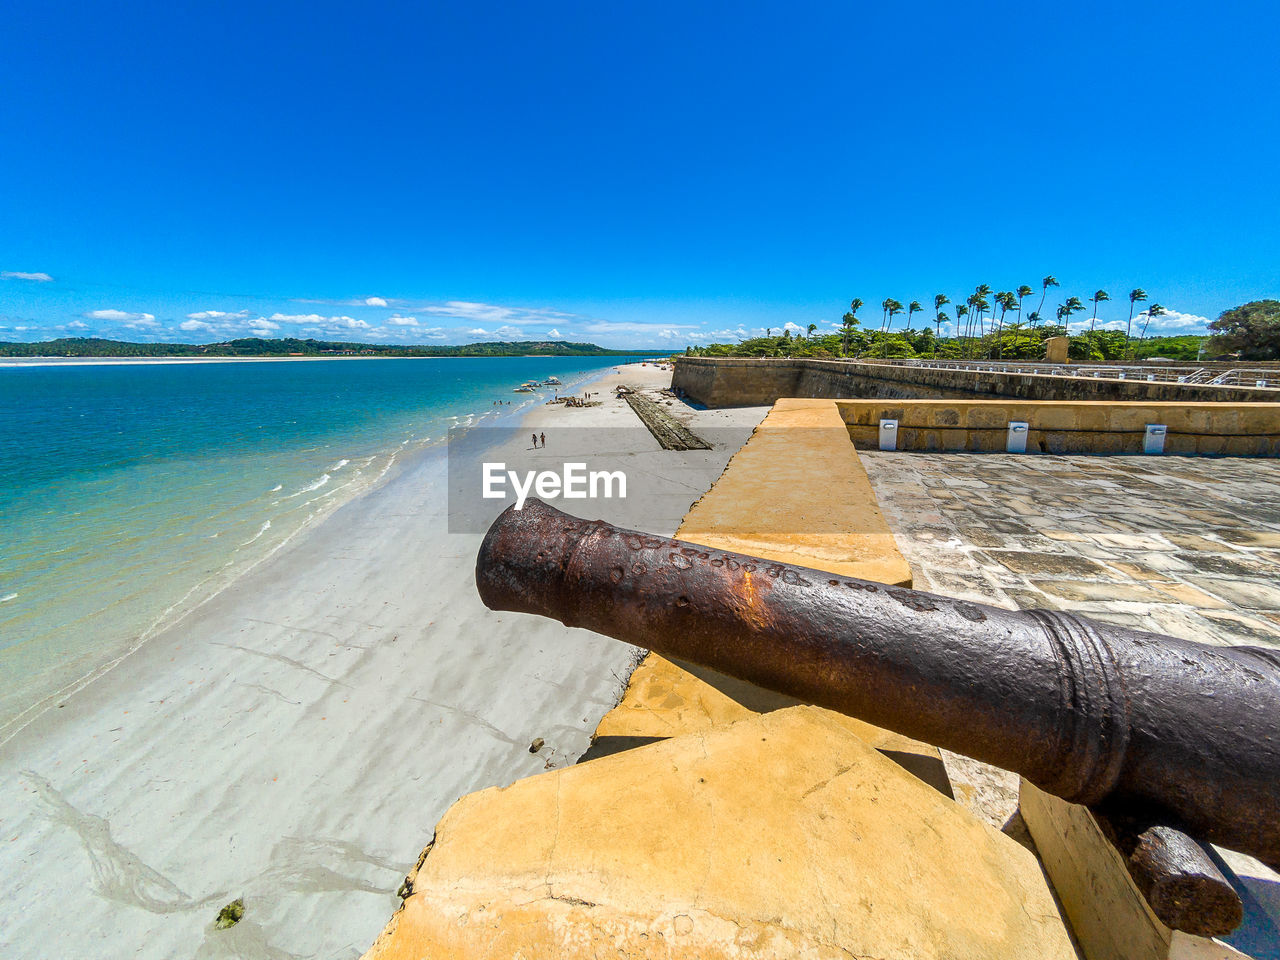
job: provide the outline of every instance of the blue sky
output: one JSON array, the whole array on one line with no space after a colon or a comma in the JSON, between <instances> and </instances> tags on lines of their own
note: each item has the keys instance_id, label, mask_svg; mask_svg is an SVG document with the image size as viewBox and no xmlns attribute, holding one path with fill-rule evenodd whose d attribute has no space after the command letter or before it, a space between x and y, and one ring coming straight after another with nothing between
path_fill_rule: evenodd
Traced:
<instances>
[{"instance_id":1,"label":"blue sky","mask_svg":"<svg viewBox=\"0 0 1280 960\"><path fill-rule=\"evenodd\" d=\"M431 343L553 337L620 346L683 346L786 325L836 325L849 300L960 298L984 281L1000 291L1056 274L1062 297L1110 291L1099 318L1124 323L1129 288L1140 286L1170 311L1161 332L1194 332L1226 307L1280 294L1280 84L1273 54L1280 13L1264 3L1168 4L535 3L310 4L36 3L9 0L0 48L0 340L86 334L204 342L241 334Z\"/></svg>"}]
</instances>

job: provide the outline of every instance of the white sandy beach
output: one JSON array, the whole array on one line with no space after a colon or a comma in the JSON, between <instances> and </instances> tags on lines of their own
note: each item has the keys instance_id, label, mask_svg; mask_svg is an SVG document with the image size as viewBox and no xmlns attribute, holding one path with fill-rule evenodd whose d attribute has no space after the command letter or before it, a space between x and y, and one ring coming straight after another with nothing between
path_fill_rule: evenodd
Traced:
<instances>
[{"instance_id":1,"label":"white sandy beach","mask_svg":"<svg viewBox=\"0 0 1280 960\"><path fill-rule=\"evenodd\" d=\"M7 958L356 957L368 947L399 902L394 893L447 807L465 793L576 761L598 720L618 698L635 651L619 643L539 619L488 612L475 595L473 569L479 535L446 534L445 461L437 454L408 462L210 601L155 636L115 668L33 721L0 750L0 954ZM610 461L665 478L661 495L587 507L609 519L669 534L766 411L762 409L699 412L680 409L694 429L730 429L737 440L678 463L641 429L617 432L625 448L607 451ZM591 408L539 407L524 422L556 443L571 444L565 426L640 426L632 411L612 394L614 382L665 387L671 374L635 364L592 385L604 404ZM218 932L212 923L221 905L243 896L247 914L236 927ZM557 445L537 457L558 460L575 451ZM528 751L535 736L547 743L536 756Z\"/></svg>"}]
</instances>

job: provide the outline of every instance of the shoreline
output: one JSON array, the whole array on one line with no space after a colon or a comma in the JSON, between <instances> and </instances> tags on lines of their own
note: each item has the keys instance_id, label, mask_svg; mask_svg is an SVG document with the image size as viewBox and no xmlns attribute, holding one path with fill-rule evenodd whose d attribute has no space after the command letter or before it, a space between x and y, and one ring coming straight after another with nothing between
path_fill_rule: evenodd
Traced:
<instances>
[{"instance_id":1,"label":"shoreline","mask_svg":"<svg viewBox=\"0 0 1280 960\"><path fill-rule=\"evenodd\" d=\"M179 625L186 618L249 575L297 539L319 529L338 510L376 490L394 470L417 464L433 456L447 456L449 427L444 427L445 435L435 439L426 436L415 443L413 437L379 451L375 456L386 456L388 460L379 473L342 497L327 504L263 553L248 558L227 577L218 582L225 566L193 584L185 594L154 617L123 649L0 722L0 750L58 701L74 695L107 674L156 636ZM476 411L448 418L455 420L474 418L470 426L480 425L488 416L496 418L487 426L506 426L504 420L524 421L545 405L528 400L522 404ZM335 358L190 358L196 362L217 362L221 360L364 359L486 359L482 358L392 358L342 357ZM564 385L582 389L608 376L607 370L585 372L580 380ZM107 359L107 365L130 365L136 361ZM210 584L212 588L201 595L202 588ZM235 563L234 556L226 565Z\"/></svg>"},{"instance_id":2,"label":"shoreline","mask_svg":"<svg viewBox=\"0 0 1280 960\"><path fill-rule=\"evenodd\" d=\"M512 354L491 356L479 355L399 356L357 355L322 356L290 356L128 357L0 357L0 368L64 366L97 366L232 363L395 360L491 360L520 359L575 360L609 358L611 354ZM643 354L618 354L617 359L621 365L659 360L667 354L655 354L652 360L635 360Z\"/></svg>"},{"instance_id":3,"label":"shoreline","mask_svg":"<svg viewBox=\"0 0 1280 960\"><path fill-rule=\"evenodd\" d=\"M0 827L7 836L0 857L9 875L25 878L0 908L0 945L5 956L94 955L105 939L140 957L227 953L360 956L396 906L395 890L441 814L461 795L576 761L601 715L617 702L633 649L583 631L486 610L476 597L471 572L480 535L446 533L445 458L437 454L408 456L374 485L206 601L166 626L116 664L32 719L0 749ZM677 469L641 427L624 433L607 455L673 479L658 500L620 505L619 522L671 529L737 447L708 452L697 475ZM599 370L564 391L596 390L607 400L600 408L572 409L540 403L511 411L522 427L534 421L566 446L576 437L558 427L639 423L604 384L611 379L662 381L666 371L620 365ZM244 896L246 919L229 931L214 931L211 921L224 902ZM751 412L705 412L716 423L740 422L743 441L754 425ZM537 755L528 752L534 737L546 742ZM532 458L513 447L511 459Z\"/></svg>"}]
</instances>

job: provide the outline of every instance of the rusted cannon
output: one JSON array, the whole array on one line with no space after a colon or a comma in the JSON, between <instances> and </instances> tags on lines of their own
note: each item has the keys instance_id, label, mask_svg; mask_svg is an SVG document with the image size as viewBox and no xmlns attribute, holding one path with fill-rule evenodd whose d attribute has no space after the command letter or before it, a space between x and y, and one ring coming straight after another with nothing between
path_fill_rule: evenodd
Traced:
<instances>
[{"instance_id":1,"label":"rusted cannon","mask_svg":"<svg viewBox=\"0 0 1280 960\"><path fill-rule=\"evenodd\" d=\"M490 608L540 614L698 664L1019 773L1042 789L1125 822L1168 825L1203 840L1253 855L1280 869L1280 655L1260 648L1221 648L1118 628L1060 612L1007 610L833 575L575 518L531 499L520 512L510 508L494 522L479 551L476 574L481 597Z\"/></svg>"}]
</instances>

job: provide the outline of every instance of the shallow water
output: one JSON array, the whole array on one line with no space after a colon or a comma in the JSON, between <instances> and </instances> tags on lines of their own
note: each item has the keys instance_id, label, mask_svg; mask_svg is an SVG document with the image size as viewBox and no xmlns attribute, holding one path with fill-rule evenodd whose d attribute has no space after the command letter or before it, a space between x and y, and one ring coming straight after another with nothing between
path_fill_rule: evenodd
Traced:
<instances>
[{"instance_id":1,"label":"shallow water","mask_svg":"<svg viewBox=\"0 0 1280 960\"><path fill-rule=\"evenodd\" d=\"M625 361L615 358L352 359L296 362L26 366L0 369L0 732L26 710L126 651L177 615L216 592L299 532L379 479L397 460L445 439L449 427L492 421L542 401L552 393L516 394L511 389L525 380L558 376L569 393L576 383Z\"/></svg>"}]
</instances>

